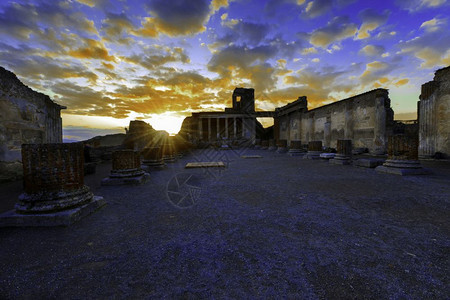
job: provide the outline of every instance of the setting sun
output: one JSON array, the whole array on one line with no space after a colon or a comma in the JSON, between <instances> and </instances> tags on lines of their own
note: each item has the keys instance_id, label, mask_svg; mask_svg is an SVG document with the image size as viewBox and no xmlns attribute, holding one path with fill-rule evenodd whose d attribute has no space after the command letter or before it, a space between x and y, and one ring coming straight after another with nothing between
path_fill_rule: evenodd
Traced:
<instances>
[{"instance_id":1,"label":"setting sun","mask_svg":"<svg viewBox=\"0 0 450 300\"><path fill-rule=\"evenodd\" d=\"M174 135L179 132L180 129L184 118L184 116L179 116L173 115L169 113L166 113L158 115L154 115L150 118L152 119L145 120L150 123L155 130L163 130L167 131L170 135Z\"/></svg>"}]
</instances>

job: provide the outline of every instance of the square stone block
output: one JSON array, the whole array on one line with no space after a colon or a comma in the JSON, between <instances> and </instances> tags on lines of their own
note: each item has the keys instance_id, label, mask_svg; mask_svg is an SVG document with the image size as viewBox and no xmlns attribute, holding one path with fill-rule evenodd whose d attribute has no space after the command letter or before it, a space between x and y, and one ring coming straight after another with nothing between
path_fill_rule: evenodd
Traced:
<instances>
[{"instance_id":1,"label":"square stone block","mask_svg":"<svg viewBox=\"0 0 450 300\"><path fill-rule=\"evenodd\" d=\"M214 167L225 167L225 166L224 162L190 162L192 163L187 163L185 166L185 168L197 168Z\"/></svg>"},{"instance_id":2,"label":"square stone block","mask_svg":"<svg viewBox=\"0 0 450 300\"><path fill-rule=\"evenodd\" d=\"M421 168L400 168L381 166L379 166L375 168L376 171L380 173L385 173L399 175L403 176L412 175L425 175L432 174L432 173L429 169Z\"/></svg>"},{"instance_id":3,"label":"square stone block","mask_svg":"<svg viewBox=\"0 0 450 300\"><path fill-rule=\"evenodd\" d=\"M63 211L45 214L19 214L14 210L8 211L0 215L0 227L43 227L64 226L68 226L91 214L105 205L106 205L106 201L101 196L94 196L91 202L79 207Z\"/></svg>"}]
</instances>

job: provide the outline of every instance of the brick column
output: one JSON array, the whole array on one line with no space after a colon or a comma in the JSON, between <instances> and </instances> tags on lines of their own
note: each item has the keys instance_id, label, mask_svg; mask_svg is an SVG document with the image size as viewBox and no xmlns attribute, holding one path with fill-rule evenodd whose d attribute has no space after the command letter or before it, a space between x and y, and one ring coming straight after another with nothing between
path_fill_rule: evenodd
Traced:
<instances>
[{"instance_id":1,"label":"brick column","mask_svg":"<svg viewBox=\"0 0 450 300\"><path fill-rule=\"evenodd\" d=\"M84 185L84 166L83 143L58 143L56 144L26 144L22 145L22 156L24 177L23 180L25 193L20 196L15 208L18 213L45 213L65 210L85 204L92 200L93 196L88 187Z\"/></svg>"},{"instance_id":2,"label":"brick column","mask_svg":"<svg viewBox=\"0 0 450 300\"><path fill-rule=\"evenodd\" d=\"M164 166L164 163L162 155L162 151L161 147L154 147L150 148L144 148L142 151L143 163L145 166L154 167L159 167Z\"/></svg>"},{"instance_id":3,"label":"brick column","mask_svg":"<svg viewBox=\"0 0 450 300\"><path fill-rule=\"evenodd\" d=\"M379 172L401 175L412 175L429 174L430 171L422 167L418 159L418 136L398 135L388 137L388 158L384 164L375 169Z\"/></svg>"},{"instance_id":4,"label":"brick column","mask_svg":"<svg viewBox=\"0 0 450 300\"><path fill-rule=\"evenodd\" d=\"M352 140L337 140L337 153L334 159L329 160L330 163L335 164L347 165L351 163L352 149Z\"/></svg>"},{"instance_id":5,"label":"brick column","mask_svg":"<svg viewBox=\"0 0 450 300\"><path fill-rule=\"evenodd\" d=\"M289 155L292 156L301 156L305 154L302 151L302 145L300 140L292 140L290 144L290 148L288 152Z\"/></svg>"},{"instance_id":6,"label":"brick column","mask_svg":"<svg viewBox=\"0 0 450 300\"><path fill-rule=\"evenodd\" d=\"M307 154L303 157L306 159L319 159L322 152L322 141L310 141L308 144L308 150Z\"/></svg>"},{"instance_id":7,"label":"brick column","mask_svg":"<svg viewBox=\"0 0 450 300\"><path fill-rule=\"evenodd\" d=\"M101 183L103 185L109 185L132 184L139 184L143 183L147 181L149 176L145 171L141 169L140 157L140 153L136 151L132 150L120 150L112 152L112 169L109 178L104 178Z\"/></svg>"},{"instance_id":8,"label":"brick column","mask_svg":"<svg viewBox=\"0 0 450 300\"><path fill-rule=\"evenodd\" d=\"M23 180L24 192L20 196L14 210L0 214L0 227L57 226L67 226L90 214L107 203L100 197L94 196L88 187L84 185L84 170L83 143L56 143L52 144L22 144L22 157L24 176Z\"/></svg>"}]
</instances>

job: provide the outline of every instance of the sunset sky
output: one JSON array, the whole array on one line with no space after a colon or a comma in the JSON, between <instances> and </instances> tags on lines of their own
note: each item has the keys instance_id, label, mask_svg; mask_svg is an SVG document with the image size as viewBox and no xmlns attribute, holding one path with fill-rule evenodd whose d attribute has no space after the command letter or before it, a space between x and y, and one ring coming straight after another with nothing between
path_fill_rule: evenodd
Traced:
<instances>
[{"instance_id":1,"label":"sunset sky","mask_svg":"<svg viewBox=\"0 0 450 300\"><path fill-rule=\"evenodd\" d=\"M62 112L66 138L80 139L98 132L121 132L131 119L143 119L158 129L164 129L172 133L178 130L183 118L196 111L221 110L231 105L231 93L236 86L255 88L257 110L272 110L306 94L310 109L379 87L388 88L397 119L414 119L421 84L431 80L435 70L450 64L450 1L442 0L235 0L158 0L136 1L114 0L17 1L1 0L0 5L0 65L13 72L27 85L48 95L58 103L68 107Z\"/></svg>"}]
</instances>

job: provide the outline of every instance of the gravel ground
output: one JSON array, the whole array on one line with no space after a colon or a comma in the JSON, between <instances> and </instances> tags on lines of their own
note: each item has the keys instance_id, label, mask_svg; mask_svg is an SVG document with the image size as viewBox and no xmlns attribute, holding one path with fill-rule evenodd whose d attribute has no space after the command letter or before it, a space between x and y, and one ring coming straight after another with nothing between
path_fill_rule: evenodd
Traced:
<instances>
[{"instance_id":1,"label":"gravel ground","mask_svg":"<svg viewBox=\"0 0 450 300\"><path fill-rule=\"evenodd\" d=\"M0 228L0 298L8 299L165 298L288 298L317 299L355 298L366 299L449 299L450 251L450 161L425 161L424 165L433 169L434 175L404 177L387 174L378 174L374 170L350 166L330 165L325 161L313 161L262 150L197 151L162 170L152 171L150 182L140 186L100 186L100 180L109 174L110 164L99 165L96 174L87 176L85 181L97 195L103 196L108 202L107 206L68 228ZM20 182L0 185L2 209L12 205L20 192ZM223 160L228 167L220 169L184 169L185 162ZM261 158L241 159L242 154L264 156Z\"/></svg>"}]
</instances>

